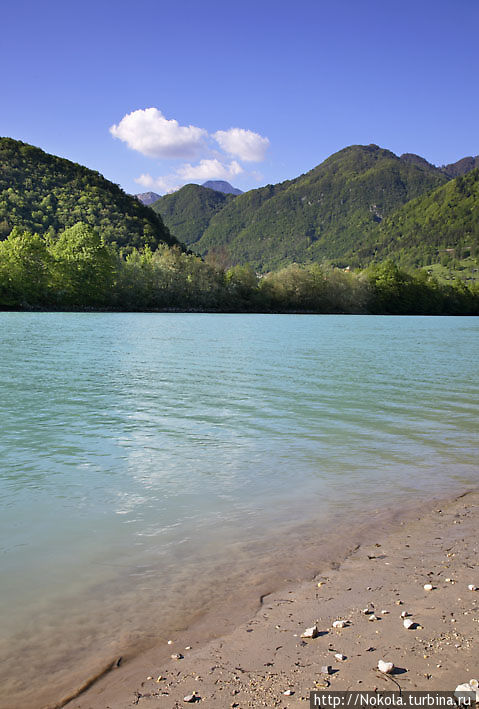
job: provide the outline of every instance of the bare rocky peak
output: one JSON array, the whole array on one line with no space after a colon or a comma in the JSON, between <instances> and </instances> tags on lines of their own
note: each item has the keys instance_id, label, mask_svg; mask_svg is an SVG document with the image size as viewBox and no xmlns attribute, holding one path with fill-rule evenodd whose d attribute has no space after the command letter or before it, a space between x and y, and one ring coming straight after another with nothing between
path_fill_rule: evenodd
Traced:
<instances>
[{"instance_id":1,"label":"bare rocky peak","mask_svg":"<svg viewBox=\"0 0 479 709\"><path fill-rule=\"evenodd\" d=\"M134 195L137 199L147 206L152 204L157 201L160 197L157 193L149 191L149 192L142 193Z\"/></svg>"}]
</instances>

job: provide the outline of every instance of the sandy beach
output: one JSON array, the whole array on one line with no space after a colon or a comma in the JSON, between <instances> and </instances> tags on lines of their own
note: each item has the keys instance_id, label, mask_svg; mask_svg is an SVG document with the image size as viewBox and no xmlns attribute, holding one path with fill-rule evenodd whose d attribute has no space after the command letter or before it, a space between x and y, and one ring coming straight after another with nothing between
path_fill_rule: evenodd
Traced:
<instances>
[{"instance_id":1,"label":"sandy beach","mask_svg":"<svg viewBox=\"0 0 479 709\"><path fill-rule=\"evenodd\" d=\"M479 628L479 590L470 590L479 586L479 492L471 491L451 500L437 503L396 524L369 543L356 546L343 561L329 564L309 580L296 584L291 582L259 598L257 614L230 632L205 643L200 632L183 628L162 644L137 657L120 661L77 696L56 705L77 709L123 709L134 706L174 709L196 703L212 709L258 707L306 707L311 689L348 690L449 690L479 675L479 656L476 641ZM395 663L394 674L386 675L377 670L379 660ZM301 638L305 630L317 626L317 638ZM406 618L413 622L412 628L403 627ZM341 535L349 536L346 526Z\"/></svg>"}]
</instances>

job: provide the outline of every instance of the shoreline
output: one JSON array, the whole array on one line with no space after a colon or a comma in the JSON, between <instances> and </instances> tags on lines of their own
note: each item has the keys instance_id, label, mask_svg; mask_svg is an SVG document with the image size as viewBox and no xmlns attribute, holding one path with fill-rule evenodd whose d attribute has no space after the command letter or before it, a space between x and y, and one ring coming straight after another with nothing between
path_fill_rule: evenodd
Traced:
<instances>
[{"instance_id":1,"label":"shoreline","mask_svg":"<svg viewBox=\"0 0 479 709\"><path fill-rule=\"evenodd\" d=\"M182 699L196 691L205 707L301 707L318 680L331 690L354 689L410 689L451 689L479 674L479 661L473 661L473 638L479 622L479 592L468 591L468 584L479 585L477 555L479 491L475 490L451 497L434 499L422 506L398 512L396 519L382 527L373 525L357 546L352 543L340 562L315 560L311 580L285 579L286 585L277 584L275 591L264 587L257 601L257 610L238 623L228 623L227 605L172 633L172 644L162 643L118 664L118 656L57 703L49 704L47 708L66 706L72 709L122 709L133 705L175 708L188 705ZM390 661L405 671L396 676L382 676L376 670L378 658ZM406 631L399 615L404 608L422 628ZM301 632L317 623L321 636L313 640L300 640ZM360 609L373 608L379 620L370 623ZM350 625L340 630L331 626L334 619L346 619ZM329 663L335 672L325 678L319 670ZM422 585L432 578L434 590L426 593ZM338 662L333 655L341 651L348 659ZM171 660L171 654L182 653L182 660ZM449 573L455 584L443 582ZM473 623L464 614L472 614Z\"/></svg>"},{"instance_id":2,"label":"shoreline","mask_svg":"<svg viewBox=\"0 0 479 709\"><path fill-rule=\"evenodd\" d=\"M342 309L330 309L326 310L312 309L277 309L255 308L200 308L172 307L145 309L131 309L107 307L87 307L67 308L63 306L58 308L48 307L14 307L0 306L0 313L58 314L208 314L231 315L314 315L345 316L390 317L400 318L409 317L464 317L468 318L479 317L479 312L424 312L410 311L397 313L386 311L377 312L367 311L350 311Z\"/></svg>"}]
</instances>

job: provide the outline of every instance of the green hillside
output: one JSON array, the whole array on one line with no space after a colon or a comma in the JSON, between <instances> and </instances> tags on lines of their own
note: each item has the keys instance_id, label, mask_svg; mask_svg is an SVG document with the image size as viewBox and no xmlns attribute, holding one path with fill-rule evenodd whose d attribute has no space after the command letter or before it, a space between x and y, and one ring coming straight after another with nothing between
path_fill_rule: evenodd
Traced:
<instances>
[{"instance_id":1,"label":"green hillside","mask_svg":"<svg viewBox=\"0 0 479 709\"><path fill-rule=\"evenodd\" d=\"M199 240L211 221L212 217L220 211L234 199L234 195L224 193L195 184L188 184L172 194L165 195L152 204L152 208L159 214L170 231L183 243L189 245Z\"/></svg>"},{"instance_id":2,"label":"green hillside","mask_svg":"<svg viewBox=\"0 0 479 709\"><path fill-rule=\"evenodd\" d=\"M18 226L41 235L55 235L79 222L96 227L106 242L127 249L149 245L153 250L162 242L172 245L178 243L170 234L159 216L132 196L128 195L118 186L108 181L97 172L67 160L48 154L33 146L8 138L0 138L0 239L6 239L13 227Z\"/></svg>"},{"instance_id":3,"label":"green hillside","mask_svg":"<svg viewBox=\"0 0 479 709\"><path fill-rule=\"evenodd\" d=\"M407 266L425 265L440 262L445 265L471 257L476 258L479 254L479 167L462 176L460 176L435 190L413 200L397 210L381 223L374 251L375 261L393 257L398 263ZM368 259L373 253L366 250L363 256Z\"/></svg>"},{"instance_id":4,"label":"green hillside","mask_svg":"<svg viewBox=\"0 0 479 709\"><path fill-rule=\"evenodd\" d=\"M201 238L195 245L195 250L203 254L226 248L232 263L250 262L257 269L270 270L292 262L308 262L329 259L345 265L361 263L360 257L376 242L380 221L406 202L445 183L448 178L436 168L428 164L419 164L399 158L391 152L374 145L348 147L333 155L311 171L293 180L276 185L271 185L240 195L213 217Z\"/></svg>"}]
</instances>

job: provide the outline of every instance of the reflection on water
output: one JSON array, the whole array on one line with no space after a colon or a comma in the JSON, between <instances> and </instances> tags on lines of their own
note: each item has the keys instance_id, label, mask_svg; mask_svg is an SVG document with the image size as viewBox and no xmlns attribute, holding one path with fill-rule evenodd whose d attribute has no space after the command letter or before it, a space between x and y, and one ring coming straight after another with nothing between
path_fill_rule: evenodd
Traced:
<instances>
[{"instance_id":1,"label":"reflection on water","mask_svg":"<svg viewBox=\"0 0 479 709\"><path fill-rule=\"evenodd\" d=\"M183 609L210 599L212 580L232 578L262 553L274 553L302 522L326 529L334 516L360 512L478 483L477 442L479 377L477 373L478 320L463 318L169 314L109 314L1 313L0 318L1 442L0 517L1 627L0 653L7 656L4 686L19 687L27 658L29 678L77 663L96 647L106 647L163 632L167 616L171 622L181 596ZM151 609L160 610L152 623Z\"/></svg>"}]
</instances>

